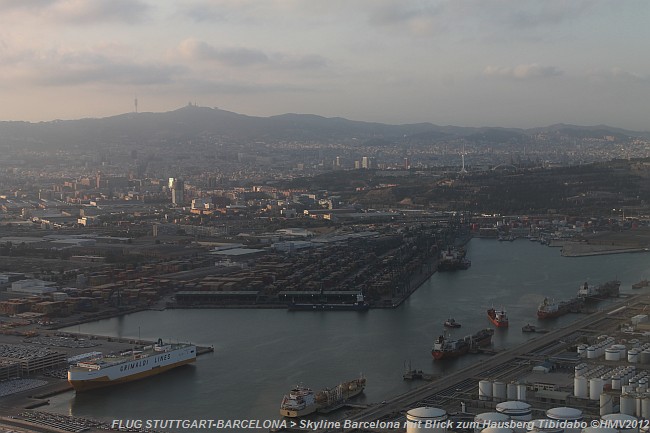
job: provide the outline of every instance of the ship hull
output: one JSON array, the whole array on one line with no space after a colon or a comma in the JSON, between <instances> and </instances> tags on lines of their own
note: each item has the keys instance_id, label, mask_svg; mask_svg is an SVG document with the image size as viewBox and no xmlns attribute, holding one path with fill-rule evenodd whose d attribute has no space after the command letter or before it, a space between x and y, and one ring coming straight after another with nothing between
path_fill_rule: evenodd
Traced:
<instances>
[{"instance_id":1,"label":"ship hull","mask_svg":"<svg viewBox=\"0 0 650 433\"><path fill-rule=\"evenodd\" d=\"M553 303L545 299L538 309L537 314L538 319L550 319L562 316L571 312L579 312L582 307L584 300L578 297L557 303Z\"/></svg>"},{"instance_id":2,"label":"ship hull","mask_svg":"<svg viewBox=\"0 0 650 433\"><path fill-rule=\"evenodd\" d=\"M468 346L461 349L449 351L432 350L432 356L434 360L439 360L458 357L468 353L469 349Z\"/></svg>"},{"instance_id":3,"label":"ship hull","mask_svg":"<svg viewBox=\"0 0 650 433\"><path fill-rule=\"evenodd\" d=\"M499 328L505 328L509 326L509 323L507 319L503 320L499 320L498 315L496 311L492 309L491 309L487 311L488 318L492 324ZM504 314L503 312L504 316L505 318L505 312Z\"/></svg>"},{"instance_id":4,"label":"ship hull","mask_svg":"<svg viewBox=\"0 0 650 433\"><path fill-rule=\"evenodd\" d=\"M542 319L540 320L547 319L556 318L568 313L570 311L558 311L552 312L538 311L537 314L538 319Z\"/></svg>"},{"instance_id":5,"label":"ship hull","mask_svg":"<svg viewBox=\"0 0 650 433\"><path fill-rule=\"evenodd\" d=\"M362 378L345 382L331 389L325 389L320 391L312 400L308 401L299 406L305 406L300 409L286 405L284 399L280 409L280 416L291 418L296 418L308 415L322 409L324 410L337 405L359 395L364 391L366 380Z\"/></svg>"},{"instance_id":6,"label":"ship hull","mask_svg":"<svg viewBox=\"0 0 650 433\"><path fill-rule=\"evenodd\" d=\"M441 349L440 343L437 342L431 352L433 359L438 360L454 358L467 354L470 350L479 347L490 346L494 330L490 329L485 329L469 337L449 343L446 345L443 344ZM451 345L454 345L453 349Z\"/></svg>"},{"instance_id":7,"label":"ship hull","mask_svg":"<svg viewBox=\"0 0 650 433\"><path fill-rule=\"evenodd\" d=\"M289 304L287 308L291 311L368 311L370 307L368 304L338 304L317 303L313 304Z\"/></svg>"},{"instance_id":8,"label":"ship hull","mask_svg":"<svg viewBox=\"0 0 650 433\"><path fill-rule=\"evenodd\" d=\"M70 368L68 372L68 381L77 392L82 392L133 381L156 375L181 366L195 362L196 358L196 346L187 345L167 352L157 352L149 356L109 364L94 364L94 368L85 367L90 363L82 364Z\"/></svg>"},{"instance_id":9,"label":"ship hull","mask_svg":"<svg viewBox=\"0 0 650 433\"><path fill-rule=\"evenodd\" d=\"M142 379L165 372L172 369L195 362L195 358L190 360L182 361L169 365L156 368L150 370L116 379L111 379L107 376L104 376L89 380L67 380L72 385L76 392L83 392L134 381Z\"/></svg>"},{"instance_id":10,"label":"ship hull","mask_svg":"<svg viewBox=\"0 0 650 433\"><path fill-rule=\"evenodd\" d=\"M317 403L300 410L280 409L280 415L285 417L294 418L305 416L314 413L318 408Z\"/></svg>"}]
</instances>

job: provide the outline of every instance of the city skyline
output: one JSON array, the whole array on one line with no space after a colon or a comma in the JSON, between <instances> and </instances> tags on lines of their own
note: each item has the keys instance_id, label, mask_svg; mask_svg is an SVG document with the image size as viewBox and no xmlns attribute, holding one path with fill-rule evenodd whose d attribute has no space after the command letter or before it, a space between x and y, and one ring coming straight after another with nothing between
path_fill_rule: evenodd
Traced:
<instances>
[{"instance_id":1,"label":"city skyline","mask_svg":"<svg viewBox=\"0 0 650 433\"><path fill-rule=\"evenodd\" d=\"M559 123L586 125L603 124L640 131L649 130L646 103L649 95L650 61L642 54L650 32L644 22L650 7L646 2L582 1L569 2L463 1L431 1L402 3L393 1L323 2L279 1L220 1L156 2L145 0L98 0L91 3L74 0L36 0L17 2L0 0L0 56L2 63L0 87L5 102L0 109L0 120L42 121L110 116L135 111L144 112L165 112L192 103L262 117L292 112L393 124L424 122L470 126L536 127Z\"/></svg>"}]
</instances>

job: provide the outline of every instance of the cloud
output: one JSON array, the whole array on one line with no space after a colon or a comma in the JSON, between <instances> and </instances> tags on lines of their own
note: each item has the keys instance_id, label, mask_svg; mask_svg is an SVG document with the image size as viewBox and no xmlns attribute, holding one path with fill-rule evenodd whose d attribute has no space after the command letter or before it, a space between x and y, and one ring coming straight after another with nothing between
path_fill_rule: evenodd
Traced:
<instances>
[{"instance_id":1,"label":"cloud","mask_svg":"<svg viewBox=\"0 0 650 433\"><path fill-rule=\"evenodd\" d=\"M60 0L0 0L0 11L31 10L40 9L51 6L57 3Z\"/></svg>"},{"instance_id":2,"label":"cloud","mask_svg":"<svg viewBox=\"0 0 650 433\"><path fill-rule=\"evenodd\" d=\"M531 64L521 64L514 67L505 67L487 66L482 73L487 76L496 77L504 77L513 78L521 80L535 78L544 78L558 76L564 74L561 70L553 66L543 66L536 63Z\"/></svg>"},{"instance_id":3,"label":"cloud","mask_svg":"<svg viewBox=\"0 0 650 433\"><path fill-rule=\"evenodd\" d=\"M36 16L46 19L48 23L73 24L93 24L105 22L133 24L144 21L151 9L143 0L94 0L90 1L84 0L0 0L0 11L29 14L30 19Z\"/></svg>"},{"instance_id":4,"label":"cloud","mask_svg":"<svg viewBox=\"0 0 650 433\"><path fill-rule=\"evenodd\" d=\"M194 39L188 39L181 42L178 47L177 52L181 57L192 61L213 62L217 62L229 66L238 68L259 65L263 65L271 68L280 69L313 69L322 68L327 65L327 61L324 57L312 54L304 55L298 55L280 52L266 53L261 50L239 47L216 47L203 41L199 41Z\"/></svg>"},{"instance_id":5,"label":"cloud","mask_svg":"<svg viewBox=\"0 0 650 433\"><path fill-rule=\"evenodd\" d=\"M199 3L195 2L193 3L187 3L179 5L179 14L197 23L212 22L221 22L226 20L227 11L215 4Z\"/></svg>"},{"instance_id":6,"label":"cloud","mask_svg":"<svg viewBox=\"0 0 650 433\"><path fill-rule=\"evenodd\" d=\"M180 83L180 86L190 92L200 94L233 94L237 95L256 94L265 94L277 92L284 93L296 93L313 92L314 90L307 87L301 86L295 84L269 83L254 83L250 82L196 79L189 78Z\"/></svg>"},{"instance_id":7,"label":"cloud","mask_svg":"<svg viewBox=\"0 0 650 433\"><path fill-rule=\"evenodd\" d=\"M390 28L403 34L415 36L434 36L447 37L451 34L462 40L475 40L500 42L514 38L529 40L553 39L555 35L548 30L585 17L594 10L598 9L602 2L585 0L574 0L570 2L563 0L549 0L534 2L523 2L519 0L496 0L487 2L483 0L442 0L434 2L397 2L389 0L375 0L359 10L365 10L368 24L373 27L382 28Z\"/></svg>"},{"instance_id":8,"label":"cloud","mask_svg":"<svg viewBox=\"0 0 650 433\"><path fill-rule=\"evenodd\" d=\"M590 82L595 83L625 83L634 84L638 83L646 85L650 80L650 75L637 73L638 72L631 72L619 67L614 67L610 69L592 69L587 71L586 75Z\"/></svg>"},{"instance_id":9,"label":"cloud","mask_svg":"<svg viewBox=\"0 0 650 433\"><path fill-rule=\"evenodd\" d=\"M110 57L93 51L79 52L66 52L52 51L46 52L24 51L14 55L9 61L5 62L1 77L36 86L70 86L101 83L116 85L148 85L169 83L188 71L182 66L132 61L117 57Z\"/></svg>"},{"instance_id":10,"label":"cloud","mask_svg":"<svg viewBox=\"0 0 650 433\"><path fill-rule=\"evenodd\" d=\"M178 50L181 55L186 58L191 60L206 61L216 61L234 66L248 66L256 64L262 64L270 62L268 57L263 51L244 48L217 48L205 42L192 39L188 39L181 43Z\"/></svg>"}]
</instances>

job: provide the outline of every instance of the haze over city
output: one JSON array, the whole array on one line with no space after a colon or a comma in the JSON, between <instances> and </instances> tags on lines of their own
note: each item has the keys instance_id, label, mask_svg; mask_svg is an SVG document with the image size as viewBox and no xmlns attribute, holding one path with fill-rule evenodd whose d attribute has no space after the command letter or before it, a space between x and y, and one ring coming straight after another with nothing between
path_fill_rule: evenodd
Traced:
<instances>
[{"instance_id":1,"label":"haze over city","mask_svg":"<svg viewBox=\"0 0 650 433\"><path fill-rule=\"evenodd\" d=\"M380 1L194 1L98 0L91 2L72 0L1 1L0 6L0 89L2 93L1 120L43 121L108 116L135 111L135 98L140 112L164 112L191 102L257 116L268 116L291 112L397 124L419 122L471 126L538 127L560 122L586 125L604 124L636 130L648 130L647 102L649 93L650 63L645 53L650 34L646 22L650 5L642 1L493 1L436 1L414 2Z\"/></svg>"}]
</instances>

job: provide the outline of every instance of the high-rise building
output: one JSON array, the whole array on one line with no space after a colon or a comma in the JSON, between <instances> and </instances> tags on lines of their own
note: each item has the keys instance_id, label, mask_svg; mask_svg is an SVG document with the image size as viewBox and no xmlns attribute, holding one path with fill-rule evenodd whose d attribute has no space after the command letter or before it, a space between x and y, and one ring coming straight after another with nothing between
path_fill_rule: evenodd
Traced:
<instances>
[{"instance_id":1,"label":"high-rise building","mask_svg":"<svg viewBox=\"0 0 650 433\"><path fill-rule=\"evenodd\" d=\"M373 157L371 157L363 156L361 162L361 168L368 169L376 168L375 167L375 162Z\"/></svg>"},{"instance_id":2,"label":"high-rise building","mask_svg":"<svg viewBox=\"0 0 650 433\"><path fill-rule=\"evenodd\" d=\"M171 189L172 195L172 203L175 205L180 206L184 204L184 184L183 180L177 178L173 180Z\"/></svg>"}]
</instances>

